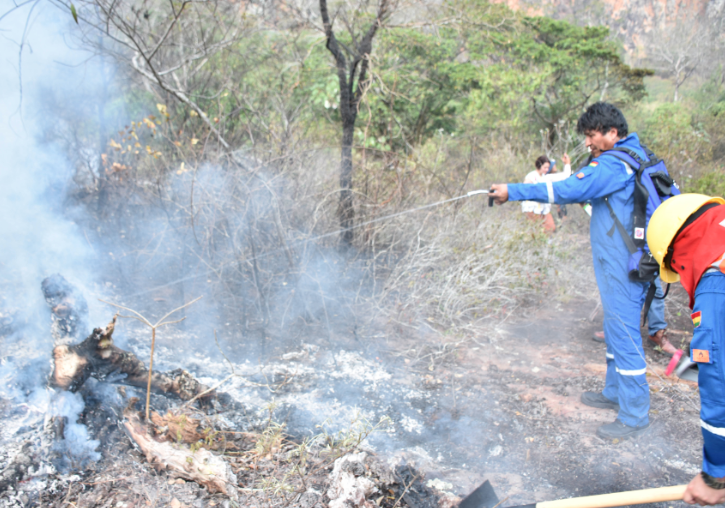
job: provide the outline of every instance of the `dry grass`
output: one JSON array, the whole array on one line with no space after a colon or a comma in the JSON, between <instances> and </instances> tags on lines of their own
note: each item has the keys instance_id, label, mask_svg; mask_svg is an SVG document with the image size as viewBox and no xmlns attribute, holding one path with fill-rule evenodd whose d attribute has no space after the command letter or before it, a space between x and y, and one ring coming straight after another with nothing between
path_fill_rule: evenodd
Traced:
<instances>
[{"instance_id":1,"label":"dry grass","mask_svg":"<svg viewBox=\"0 0 725 508\"><path fill-rule=\"evenodd\" d=\"M395 265L378 300L380 306L414 315L427 321L441 322L447 326L469 323L507 315L519 306L534 305L553 299L567 300L585 292L587 270L591 272L588 245L579 233L562 232L552 236L545 234L538 225L528 222L518 211L518 204L503 210L482 209L475 206L464 207L458 214L441 214L428 220L408 242L406 253Z\"/></svg>"},{"instance_id":2,"label":"dry grass","mask_svg":"<svg viewBox=\"0 0 725 508\"><path fill-rule=\"evenodd\" d=\"M586 234L587 217L576 207L570 207L570 219L562 230L550 237L542 233L540 227L524 219L517 202L490 209L481 196L364 225L356 230L355 253L340 248L338 235L336 159L329 150L305 150L266 160L238 157L234 165L202 166L182 174L166 174L155 188L133 179L115 183L114 195L125 201L143 201L147 222L134 216L135 228L125 227L127 248L120 262L129 281L146 290L150 280L177 288L179 271L198 274L183 283L184 294L212 289L215 299L230 308L241 309L244 322L258 324L262 332L282 315L282 327L290 324L300 312L330 328L331 307L351 309L373 305L387 315L403 311L426 320L460 325L510 313L513 309L550 300L577 298L592 281ZM517 181L528 169L535 146L522 154L501 141L444 139L424 148L407 158L394 154L360 154L364 168L357 169L356 224L380 219L489 185L493 181ZM155 198L164 204L149 221Z\"/></svg>"}]
</instances>

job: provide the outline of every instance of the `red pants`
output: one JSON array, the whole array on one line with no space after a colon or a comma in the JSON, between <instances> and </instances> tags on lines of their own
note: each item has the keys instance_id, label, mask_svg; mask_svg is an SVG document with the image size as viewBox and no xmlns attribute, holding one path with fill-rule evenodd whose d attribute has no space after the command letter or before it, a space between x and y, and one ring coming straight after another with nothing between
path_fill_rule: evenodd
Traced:
<instances>
[{"instance_id":1,"label":"red pants","mask_svg":"<svg viewBox=\"0 0 725 508\"><path fill-rule=\"evenodd\" d=\"M535 212L526 212L526 216L531 220L540 221L543 223L543 227L546 232L551 233L556 230L555 222L550 212L544 215L533 213Z\"/></svg>"}]
</instances>

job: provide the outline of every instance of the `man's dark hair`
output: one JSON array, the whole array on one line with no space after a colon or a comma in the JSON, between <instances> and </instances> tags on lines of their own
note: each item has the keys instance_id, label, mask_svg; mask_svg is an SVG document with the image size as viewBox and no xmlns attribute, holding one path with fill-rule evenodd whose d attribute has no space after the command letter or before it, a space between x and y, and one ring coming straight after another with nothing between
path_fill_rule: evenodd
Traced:
<instances>
[{"instance_id":1,"label":"man's dark hair","mask_svg":"<svg viewBox=\"0 0 725 508\"><path fill-rule=\"evenodd\" d=\"M537 170L541 168L544 164L549 163L550 163L550 161L546 155L540 155L535 161L535 166Z\"/></svg>"},{"instance_id":2,"label":"man's dark hair","mask_svg":"<svg viewBox=\"0 0 725 508\"><path fill-rule=\"evenodd\" d=\"M579 119L577 125L577 133L584 134L595 131L605 134L612 128L616 129L620 138L625 138L628 134L628 125L624 116L618 108L611 104L603 102L598 102L589 106Z\"/></svg>"}]
</instances>

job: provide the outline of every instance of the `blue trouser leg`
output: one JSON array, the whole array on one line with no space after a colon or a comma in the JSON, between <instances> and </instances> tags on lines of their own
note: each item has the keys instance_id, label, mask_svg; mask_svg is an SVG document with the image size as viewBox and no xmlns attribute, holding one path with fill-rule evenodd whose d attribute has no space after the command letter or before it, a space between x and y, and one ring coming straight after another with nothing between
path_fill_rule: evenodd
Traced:
<instances>
[{"instance_id":1,"label":"blue trouser leg","mask_svg":"<svg viewBox=\"0 0 725 508\"><path fill-rule=\"evenodd\" d=\"M647 316L648 326L648 331L650 336L654 335L657 331L662 330L667 328L667 324L665 320L665 308L664 299L661 299L664 295L662 288L661 282L659 277L656 277L655 282L657 289L655 294L656 298L652 302Z\"/></svg>"},{"instance_id":2,"label":"blue trouser leg","mask_svg":"<svg viewBox=\"0 0 725 508\"><path fill-rule=\"evenodd\" d=\"M609 340L606 340L607 336L605 331L606 355L607 368L605 382L605 387L602 393L603 395L614 402L618 402L619 392L619 377L616 371L613 349ZM606 276L602 265L595 257L594 264L595 275L600 292L603 308L604 306L604 290L601 288L606 287ZM606 313L605 315L605 323L606 321Z\"/></svg>"},{"instance_id":3,"label":"blue trouser leg","mask_svg":"<svg viewBox=\"0 0 725 508\"><path fill-rule=\"evenodd\" d=\"M642 304L646 291L645 284L630 282L625 270L619 270L607 260L595 258L594 264L604 312L604 330L607 347L607 366L606 383L603 392L604 396L620 404L619 420L626 425L637 427L648 423L649 399L649 389L646 377L646 365L639 326Z\"/></svg>"},{"instance_id":4,"label":"blue trouser leg","mask_svg":"<svg viewBox=\"0 0 725 508\"><path fill-rule=\"evenodd\" d=\"M703 459L703 471L717 478L725 477L725 274L718 272L704 274L697 287L693 312L700 312L700 325L695 327L691 344L691 359L696 360L695 351L708 351L709 363L698 363L698 382L701 401L701 423L704 442Z\"/></svg>"},{"instance_id":5,"label":"blue trouser leg","mask_svg":"<svg viewBox=\"0 0 725 508\"><path fill-rule=\"evenodd\" d=\"M614 402L618 402L619 396L619 376L616 371L613 349L607 340L606 351L606 358L607 368L605 382L605 387L602 393L606 397Z\"/></svg>"}]
</instances>

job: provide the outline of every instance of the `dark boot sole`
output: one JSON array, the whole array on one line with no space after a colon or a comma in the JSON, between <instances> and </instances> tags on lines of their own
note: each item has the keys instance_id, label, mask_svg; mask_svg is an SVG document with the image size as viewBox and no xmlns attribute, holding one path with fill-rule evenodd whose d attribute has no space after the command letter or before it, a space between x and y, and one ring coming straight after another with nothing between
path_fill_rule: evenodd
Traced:
<instances>
[{"instance_id":1,"label":"dark boot sole","mask_svg":"<svg viewBox=\"0 0 725 508\"><path fill-rule=\"evenodd\" d=\"M593 334L592 336L592 340L596 342L602 343L606 343L606 341L604 338L600 338Z\"/></svg>"},{"instance_id":2,"label":"dark boot sole","mask_svg":"<svg viewBox=\"0 0 725 508\"><path fill-rule=\"evenodd\" d=\"M620 408L619 404L609 403L605 403L589 402L585 401L582 396L579 400L585 405L591 407L603 409L610 409L619 412Z\"/></svg>"},{"instance_id":3,"label":"dark boot sole","mask_svg":"<svg viewBox=\"0 0 725 508\"><path fill-rule=\"evenodd\" d=\"M597 429L596 434L599 437L603 439L607 439L611 440L615 439L624 440L640 436L648 432L650 428L649 423L646 427L642 427L627 434L614 436L615 435L608 435L600 431L600 429Z\"/></svg>"}]
</instances>

